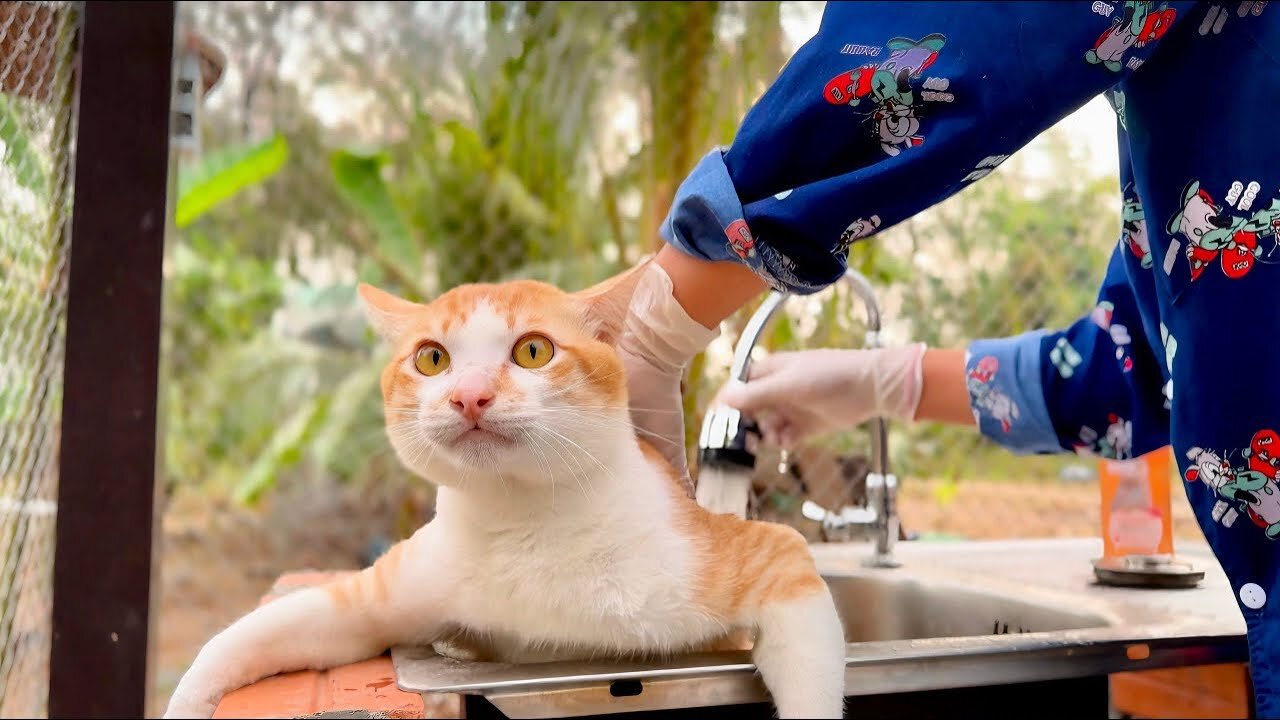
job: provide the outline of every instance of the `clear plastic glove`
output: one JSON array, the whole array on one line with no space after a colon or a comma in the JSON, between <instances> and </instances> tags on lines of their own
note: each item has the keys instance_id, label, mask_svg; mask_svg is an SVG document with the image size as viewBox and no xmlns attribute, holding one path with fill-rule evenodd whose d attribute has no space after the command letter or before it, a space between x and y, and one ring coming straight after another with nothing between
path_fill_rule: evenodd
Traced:
<instances>
[{"instance_id":1,"label":"clear plastic glove","mask_svg":"<svg viewBox=\"0 0 1280 720\"><path fill-rule=\"evenodd\" d=\"M636 287L617 349L627 371L631 416L639 436L662 453L682 477L691 496L694 490L688 471L680 386L684 373L693 357L718 336L720 330L707 328L691 318L673 297L671 279L658 263L650 262Z\"/></svg>"},{"instance_id":2,"label":"clear plastic glove","mask_svg":"<svg viewBox=\"0 0 1280 720\"><path fill-rule=\"evenodd\" d=\"M719 393L717 401L734 408L755 419L766 442L790 449L807 438L857 426L875 417L913 420L919 403L922 386L922 360L926 347L923 343L898 347L861 350L822 349L774 354L752 364L747 383L732 381Z\"/></svg>"}]
</instances>

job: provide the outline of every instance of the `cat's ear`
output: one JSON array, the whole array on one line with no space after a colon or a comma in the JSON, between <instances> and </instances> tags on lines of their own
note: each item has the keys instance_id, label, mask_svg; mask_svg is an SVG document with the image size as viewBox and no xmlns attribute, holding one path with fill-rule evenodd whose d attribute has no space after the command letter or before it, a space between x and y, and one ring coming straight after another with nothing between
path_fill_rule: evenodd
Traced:
<instances>
[{"instance_id":1,"label":"cat's ear","mask_svg":"<svg viewBox=\"0 0 1280 720\"><path fill-rule=\"evenodd\" d=\"M357 289L368 321L377 334L387 341L392 342L400 338L406 330L413 316L421 312L424 306L401 298L365 283L359 283Z\"/></svg>"},{"instance_id":2,"label":"cat's ear","mask_svg":"<svg viewBox=\"0 0 1280 720\"><path fill-rule=\"evenodd\" d=\"M598 340L613 346L621 336L623 325L628 313L632 297L652 260L648 258L633 267L588 288L573 294L575 298L583 308L587 322Z\"/></svg>"}]
</instances>

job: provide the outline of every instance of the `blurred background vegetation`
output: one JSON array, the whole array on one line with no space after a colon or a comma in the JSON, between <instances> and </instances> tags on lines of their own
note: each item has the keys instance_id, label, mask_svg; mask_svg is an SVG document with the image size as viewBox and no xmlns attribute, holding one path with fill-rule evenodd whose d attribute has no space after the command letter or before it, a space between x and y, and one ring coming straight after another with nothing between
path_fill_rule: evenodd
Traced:
<instances>
[{"instance_id":1,"label":"blurred background vegetation","mask_svg":"<svg viewBox=\"0 0 1280 720\"><path fill-rule=\"evenodd\" d=\"M787 28L813 26L822 3L734 2L239 3L186 2L183 18L228 54L227 76L203 106L200 153L183 162L177 233L171 240L166 267L164 458L168 482L253 503L283 481L320 474L355 483L400 472L387 456L376 383L381 359L354 302L354 284L361 279L413 298L428 298L459 283L534 276L573 289L601 279L658 247L657 229L683 176L710 147L731 143L736 124L805 36ZM1119 226L1114 175L1083 173L1082 149L1058 129L1037 140L1034 174L1022 152L961 195L853 250L851 264L873 279L887 309L891 341L923 340L941 346L1071 322L1088 308ZM895 462L904 474L926 477L1054 476L1070 458L1012 460L966 431L924 425L895 429ZM789 307L766 341L769 349L860 344L862 312L837 288ZM688 381L686 411L692 433L705 400L725 378L725 351L752 308L727 323L721 343L695 362Z\"/></svg>"}]
</instances>

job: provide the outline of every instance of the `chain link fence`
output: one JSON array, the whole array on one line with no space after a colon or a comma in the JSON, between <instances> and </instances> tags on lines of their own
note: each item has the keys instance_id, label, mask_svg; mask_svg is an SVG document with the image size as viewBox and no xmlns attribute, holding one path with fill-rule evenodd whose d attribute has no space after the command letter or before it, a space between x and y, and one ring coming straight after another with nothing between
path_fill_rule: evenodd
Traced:
<instances>
[{"instance_id":1,"label":"chain link fence","mask_svg":"<svg viewBox=\"0 0 1280 720\"><path fill-rule=\"evenodd\" d=\"M0 717L32 717L45 715L50 634L51 593L67 270L70 231L71 173L75 124L73 75L80 10L75 3L0 2Z\"/></svg>"},{"instance_id":2,"label":"chain link fence","mask_svg":"<svg viewBox=\"0 0 1280 720\"><path fill-rule=\"evenodd\" d=\"M262 516L291 526L376 504L381 514L347 544L379 546L409 532L431 506L430 492L400 469L385 440L378 383L381 360L354 299L358 279L419 300L464 282L533 277L574 290L618 271L659 246L657 230L679 182L708 148L729 143L741 118L817 25L822 2L203 2L180 2L181 20L226 56L221 82L199 105L189 152L182 159L175 235L167 247L163 402L165 475L178 495L202 499L175 505L166 524L172 533L212 532L203 521L176 516L257 503ZM1115 116L1100 98L1011 158L992 158L989 175L950 200L853 248L850 265L869 277L881 301L889 344L922 340L938 347L960 347L969 340L1068 324L1087 312L1120 229L1120 191L1115 178ZM891 425L890 458L899 477L905 528L979 538L1098 534L1098 497L1093 461L1072 456L1013 458L965 428ZM833 509L858 498L870 448L864 428L812 443L779 475L776 449L764 448L757 473L754 513L817 532L798 515L803 498ZM840 287L790 301L763 339L761 352L810 347L858 347L865 332L858 301ZM687 382L686 417L692 444L707 402L725 380L734 342L754 307L726 321L722 337L693 363ZM182 599L173 594L165 612L182 612Z\"/></svg>"}]
</instances>

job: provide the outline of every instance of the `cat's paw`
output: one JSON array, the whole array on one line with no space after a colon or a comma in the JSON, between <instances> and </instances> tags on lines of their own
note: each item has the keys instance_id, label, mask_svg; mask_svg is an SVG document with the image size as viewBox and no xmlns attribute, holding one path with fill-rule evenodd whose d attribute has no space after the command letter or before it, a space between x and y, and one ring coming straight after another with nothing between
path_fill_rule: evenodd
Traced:
<instances>
[{"instance_id":1,"label":"cat's paw","mask_svg":"<svg viewBox=\"0 0 1280 720\"><path fill-rule=\"evenodd\" d=\"M433 651L439 655L463 662L479 662L487 659L486 653L477 645L458 638L435 641L432 646Z\"/></svg>"},{"instance_id":2,"label":"cat's paw","mask_svg":"<svg viewBox=\"0 0 1280 720\"><path fill-rule=\"evenodd\" d=\"M162 718L196 718L203 719L212 718L217 706L217 702L195 698L188 695L174 693Z\"/></svg>"}]
</instances>

